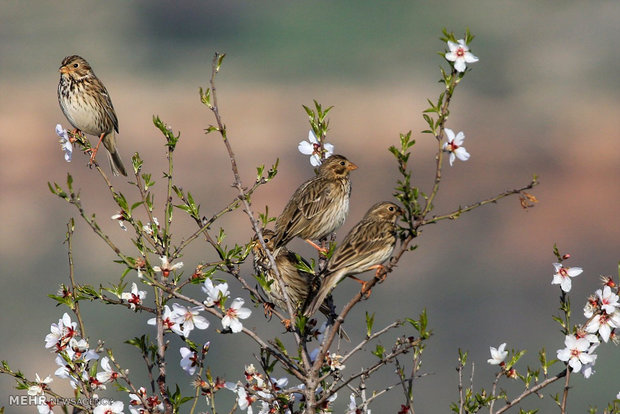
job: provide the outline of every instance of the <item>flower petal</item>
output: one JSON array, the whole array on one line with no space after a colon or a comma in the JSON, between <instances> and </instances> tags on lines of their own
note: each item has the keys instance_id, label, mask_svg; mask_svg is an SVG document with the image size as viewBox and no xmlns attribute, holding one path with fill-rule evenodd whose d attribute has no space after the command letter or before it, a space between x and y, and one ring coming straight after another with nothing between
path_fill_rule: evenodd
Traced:
<instances>
[{"instance_id":1,"label":"flower petal","mask_svg":"<svg viewBox=\"0 0 620 414\"><path fill-rule=\"evenodd\" d=\"M310 155L314 152L314 148L312 144L307 141L302 141L298 144L298 148L299 152L305 155Z\"/></svg>"}]
</instances>

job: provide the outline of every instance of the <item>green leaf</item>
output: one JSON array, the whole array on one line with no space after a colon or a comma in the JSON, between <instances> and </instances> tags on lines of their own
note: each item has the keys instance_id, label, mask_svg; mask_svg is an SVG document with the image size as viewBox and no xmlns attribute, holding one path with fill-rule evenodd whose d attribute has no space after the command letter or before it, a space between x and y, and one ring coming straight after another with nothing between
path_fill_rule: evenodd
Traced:
<instances>
[{"instance_id":1,"label":"green leaf","mask_svg":"<svg viewBox=\"0 0 620 414\"><path fill-rule=\"evenodd\" d=\"M377 344L376 348L371 353L381 359L383 358L385 354L385 350L383 346L379 344Z\"/></svg>"},{"instance_id":2,"label":"green leaf","mask_svg":"<svg viewBox=\"0 0 620 414\"><path fill-rule=\"evenodd\" d=\"M367 338L370 337L374 323L375 316L374 312L371 316L367 311L366 314L366 336Z\"/></svg>"}]
</instances>

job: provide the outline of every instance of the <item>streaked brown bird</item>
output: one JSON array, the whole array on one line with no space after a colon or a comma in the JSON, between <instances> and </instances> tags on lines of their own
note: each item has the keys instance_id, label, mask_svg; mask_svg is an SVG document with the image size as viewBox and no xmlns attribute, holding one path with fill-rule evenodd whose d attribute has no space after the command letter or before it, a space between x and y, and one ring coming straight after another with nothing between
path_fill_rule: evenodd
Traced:
<instances>
[{"instance_id":1,"label":"streaked brown bird","mask_svg":"<svg viewBox=\"0 0 620 414\"><path fill-rule=\"evenodd\" d=\"M287 286L287 294L295 310L301 308L304 304L312 287L313 275L298 269L296 265L298 262L296 254L283 247L274 250L274 237L275 233L271 230L265 229L262 232L265 245L272 253L280 276ZM258 236L254 236L252 249L254 269L257 274L263 274L267 283L270 283L270 289L265 291L269 300L275 305L282 309L287 309L280 285L276 280L275 273L272 269L267 254L258 240Z\"/></svg>"},{"instance_id":2,"label":"streaked brown bird","mask_svg":"<svg viewBox=\"0 0 620 414\"><path fill-rule=\"evenodd\" d=\"M322 163L318 171L318 175L302 184L294 193L275 224L276 231L274 249L284 246L295 237L301 237L317 248L320 248L310 240L320 239L330 234L343 224L349 209L349 199L351 190L350 175L351 171L358 167L341 155L332 155Z\"/></svg>"},{"instance_id":3,"label":"streaked brown bird","mask_svg":"<svg viewBox=\"0 0 620 414\"><path fill-rule=\"evenodd\" d=\"M391 256L397 239L397 228L396 223L398 216L403 214L403 209L391 202L380 202L371 207L360 222L353 227L342 242L336 249L326 265L324 278L316 295L308 306L305 315L310 316L316 312L325 298L341 280L348 276L364 272L371 269L377 269L378 273L382 267L382 263Z\"/></svg>"},{"instance_id":4,"label":"streaked brown bird","mask_svg":"<svg viewBox=\"0 0 620 414\"><path fill-rule=\"evenodd\" d=\"M97 78L88 62L80 56L73 55L64 58L59 69L60 73L60 80L58 86L58 100L63 113L74 128L87 134L97 136L99 140L95 148L91 148L91 157L90 162L93 163L101 141L107 150L111 168L114 175L127 175L117 148L115 132L118 133L118 121L108 92L102 82Z\"/></svg>"},{"instance_id":5,"label":"streaked brown bird","mask_svg":"<svg viewBox=\"0 0 620 414\"><path fill-rule=\"evenodd\" d=\"M287 294L295 311L300 311L304 306L311 291L318 289L318 283L314 286L314 275L299 269L297 265L299 261L296 254L283 247L274 250L274 231L265 228L262 232L265 245L272 253L279 273L287 288ZM262 274L270 285L269 291L264 290L270 302L282 309L287 309L280 285L276 279L275 273L272 269L267 254L258 240L257 236L254 236L252 249L254 269L257 274ZM319 309L329 319L333 319L330 306L326 303L322 303ZM341 338L349 340L348 336L341 326L339 333ZM301 256L300 259L310 266Z\"/></svg>"}]
</instances>

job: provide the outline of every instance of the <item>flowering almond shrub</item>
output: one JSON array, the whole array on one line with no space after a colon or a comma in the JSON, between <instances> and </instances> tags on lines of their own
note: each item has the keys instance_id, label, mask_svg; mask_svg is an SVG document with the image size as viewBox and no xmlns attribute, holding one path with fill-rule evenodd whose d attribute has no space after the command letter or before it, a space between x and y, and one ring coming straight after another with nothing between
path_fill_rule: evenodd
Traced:
<instances>
[{"instance_id":1,"label":"flowering almond shrub","mask_svg":"<svg viewBox=\"0 0 620 414\"><path fill-rule=\"evenodd\" d=\"M460 162L476 162L464 147L465 133L447 127L454 92L479 59L469 50L473 37L468 31L461 40L445 30L442 38L447 68L441 68L442 91L422 114L428 126L423 136L435 142L435 175L425 192L413 184L409 162L415 142L411 131L401 134L395 145L389 147L400 175L391 201L368 200L371 210L343 241L348 244L340 251L333 234L313 242L318 251L316 259L304 258L286 248L286 231L305 220L312 226L336 197L315 184L341 180L344 193L340 195L345 216L348 209L349 172L358 167L335 152L337 145L327 142L330 109L315 101L313 106L304 106L310 125L309 137L297 146L323 181L311 180L301 185L292 198L301 200L283 229L268 229L277 218L256 211L251 197L277 175L278 160L268 170L261 164L252 183L241 179L233 147L236 140L228 134L216 93L216 79L225 55L215 54L208 88L200 90L200 99L215 119L204 133L219 135L229 157L236 198L221 201L221 210L204 215L197 197L177 182L174 173L174 151L183 140L156 115L152 121L163 136L167 159L164 181L167 196L162 204L155 204L152 190L156 184L139 154L135 153L128 173L135 192L130 195L119 192L92 155L92 164L118 208L111 217L132 241L133 248L124 250L101 228L94 213L86 210L70 174L65 184L49 183L51 192L67 203L98 239L112 250L125 271L117 282L105 287L84 285L75 278L73 266L74 219L69 220L66 237L69 256L69 279L51 299L66 308L50 321L50 332L41 340L59 368L51 375L27 375L2 362L0 372L14 377L18 388L40 398L38 413L82 412L95 413L325 413L334 411L334 402L340 399L348 414L382 412L378 401L387 394L401 405L399 413L415 413L414 382L424 380L420 374L421 361L431 332L426 311L416 317L405 316L384 326L375 327L375 315L367 312L362 341L353 343L343 328L348 315L364 298L372 302L371 289L387 280L402 256L413 251L424 226L457 218L470 211L515 195L524 209L533 207L537 200L529 191L538 184L536 177L524 185L442 214L433 214L444 167L459 168ZM476 390L462 381L469 357L459 350L457 399L449 408L456 413L517 411L522 400L559 381L558 412L568 413L567 397L573 375L589 377L595 373L597 347L609 342L618 343L616 331L620 326L618 286L612 277L603 277L601 287L586 299L583 322L572 322L569 292L583 269L565 265L570 256L556 249L552 284L560 285L560 316L553 317L560 326L556 359L549 360L544 350L539 352L540 368L518 366L525 351L507 349L506 342L491 348L488 363L499 369L488 390ZM104 338L88 337L80 307L106 305L124 308L129 318L140 312L151 316L138 336L126 334L134 354L144 360L151 381L140 383L121 363L120 351L105 346ZM212 370L206 357L218 354L217 345L196 339L218 335L246 336L256 346L252 355L236 354L246 364L243 372L225 376ZM344 277L362 276L360 291L343 303L335 303L330 294L319 304L321 312L307 311L329 273ZM222 216L241 208L255 236L250 240L236 240L232 246L223 242L235 236L214 226ZM71 162L74 149L93 153L89 140L79 131L69 131L59 124L56 128L65 160ZM180 261L188 246L202 237L210 248L198 264ZM287 340L248 328L248 322L259 319L278 326ZM173 236L172 224L180 215L196 224L193 233ZM186 394L169 378L171 370L185 373L194 390ZM394 373L393 381L373 390L367 382L381 370ZM511 396L499 384L507 380L523 382L523 391ZM64 380L75 390L72 396L61 396L53 386ZM613 401L604 412L619 412L620 400ZM120 390L123 399L110 400L109 389ZM200 285L202 294L190 295L187 286ZM241 269L242 263L254 263L254 274ZM230 294L233 286L241 288L242 296ZM181 339L183 346L174 346L171 338ZM234 398L219 398L223 393Z\"/></svg>"}]
</instances>

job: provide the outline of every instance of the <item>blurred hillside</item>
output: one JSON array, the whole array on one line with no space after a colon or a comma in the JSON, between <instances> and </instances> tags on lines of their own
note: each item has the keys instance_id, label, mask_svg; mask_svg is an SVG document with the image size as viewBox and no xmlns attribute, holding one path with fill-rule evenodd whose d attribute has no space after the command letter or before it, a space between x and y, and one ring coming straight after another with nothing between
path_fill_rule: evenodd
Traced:
<instances>
[{"instance_id":1,"label":"blurred hillside","mask_svg":"<svg viewBox=\"0 0 620 414\"><path fill-rule=\"evenodd\" d=\"M456 92L448 127L465 132L470 161L446 168L436 209L437 215L524 184L536 173L542 183L533 192L541 203L524 212L515 198L481 208L456 220L425 228L416 251L408 255L386 282L373 290L371 300L360 305L345 329L356 334L366 311L377 312L376 326L427 310L434 335L425 353L423 371L429 373L416 384L416 410L421 413L449 412L449 403L457 399L456 359L458 347L468 351L476 366L475 385L489 389L494 371L486 364L490 347L508 341L508 348L528 349L523 365L537 366L537 350L544 346L551 359L565 340L550 316L557 313L559 288L551 285L554 243L573 256L569 264L584 267L584 274L573 281L574 321L579 321L585 298L597 288L599 274L615 275L620 254L618 109L620 102L619 55L613 45L619 34L620 3L614 1L586 2L482 1L460 2L363 1L263 2L235 1L29 2L0 1L0 123L3 136L0 157L0 207L5 216L0 238L0 256L5 293L0 314L0 357L29 376L51 374L56 369L52 355L43 349L43 337L64 311L45 296L68 281L66 249L63 243L67 221L78 213L49 193L47 181L65 182L67 172L72 173L85 205L118 244L131 250L131 243L115 222L107 219L117 211L98 175L85 166L87 158L77 152L71 164L64 163L53 129L58 122L68 127L55 97L61 58L76 53L87 58L110 92L120 123L119 145L125 160L138 151L158 184L158 200L163 200L164 140L150 122L155 113L182 135L174 164L177 183L192 193L206 216L220 209L234 197L230 167L219 137L202 133L213 120L198 98L198 88L207 84L214 51L228 53L218 80L218 97L245 183L253 181L257 165L281 161L278 177L254 196L254 208L278 214L297 185L313 174L307 159L297 152L297 143L308 135L307 116L301 106L315 100L332 106L329 142L360 167L354 174L350 217L338 234L340 240L373 202L391 197L398 171L386 147L398 143L399 133L411 130L416 141L412 163L417 185L430 192L435 144L425 134L421 111L439 94L440 34L443 26L460 34L468 27L476 36L471 49L480 58ZM120 310L87 303L83 306L92 344L104 336L120 361L141 376L144 370L123 340L150 332L144 314L133 318ZM610 344L600 347L596 374L588 380L575 375L569 401L572 412L585 412L589 405L601 406L618 394L620 351ZM77 279L86 283L117 280L123 269L113 264L111 252L77 219L75 251ZM212 342L212 370L230 381L240 378L245 362L238 357L256 352L255 344L208 330L191 339ZM240 210L221 220L230 244L247 242L252 234ZM212 256L206 244L195 243L183 259L188 270ZM394 412L401 402L397 392L380 400L372 412ZM0 377L0 407L16 392L9 378ZM192 223L177 212L177 241L194 231ZM278 336L279 330L266 324L257 308L248 324ZM526 401L522 408L553 412L552 399ZM344 282L335 293L340 303L360 286ZM113 184L130 197L138 197L124 180L115 179ZM305 256L313 253L296 240L291 246ZM344 393L335 412L341 412L349 397ZM191 379L184 375L177 380L186 390ZM240 287L231 283L232 294L242 294ZM382 384L393 381L387 368ZM33 412L12 407L6 412ZM173 354L169 366L179 363Z\"/></svg>"}]
</instances>

